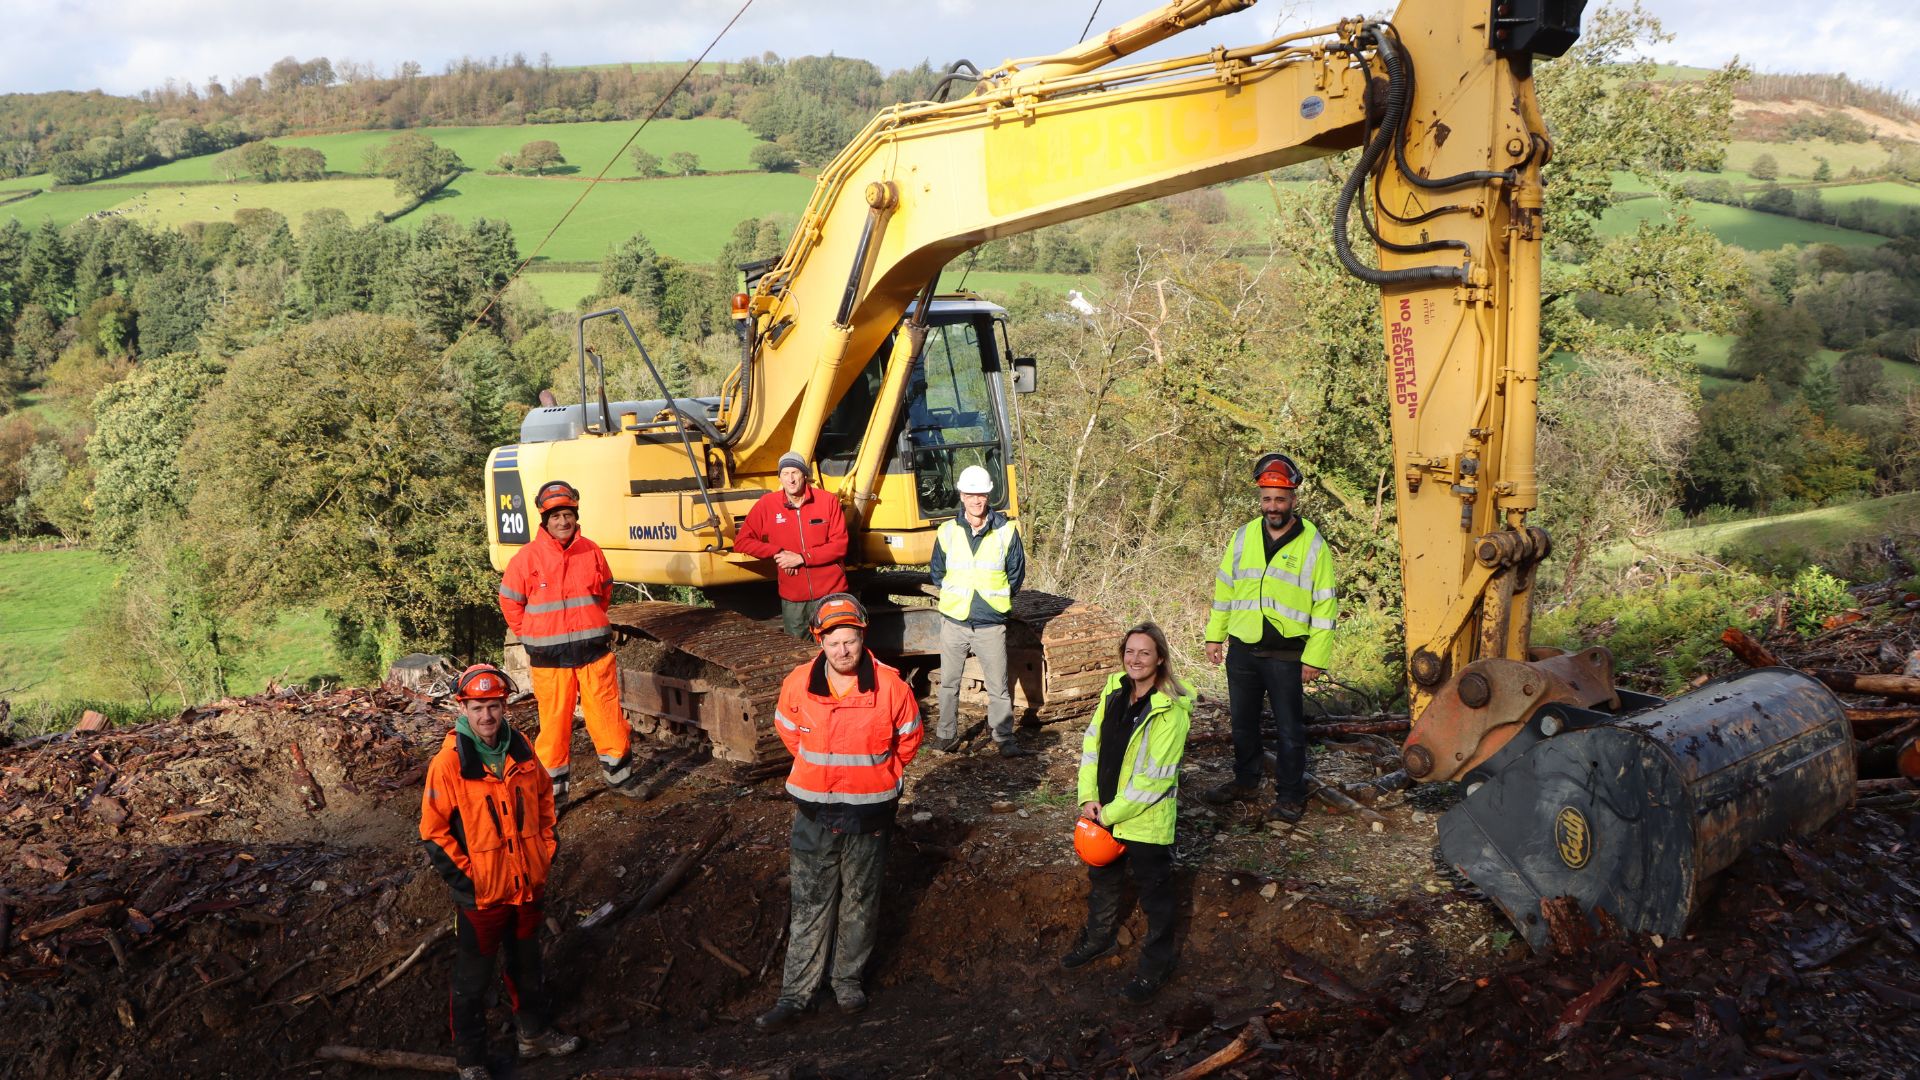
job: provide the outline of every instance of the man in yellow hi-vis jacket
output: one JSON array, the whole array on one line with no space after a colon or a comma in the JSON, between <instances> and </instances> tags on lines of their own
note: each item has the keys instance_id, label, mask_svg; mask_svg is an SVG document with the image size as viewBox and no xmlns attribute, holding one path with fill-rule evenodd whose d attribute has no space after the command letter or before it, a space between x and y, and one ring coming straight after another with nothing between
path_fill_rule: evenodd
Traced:
<instances>
[{"instance_id":1,"label":"man in yellow hi-vis jacket","mask_svg":"<svg viewBox=\"0 0 1920 1080\"><path fill-rule=\"evenodd\" d=\"M1233 780L1202 793L1201 800L1217 806L1257 796L1262 760L1261 721L1264 703L1270 700L1278 731L1276 795L1269 817L1290 824L1299 821L1307 795L1303 686L1318 677L1331 662L1334 627L1338 612L1332 554L1316 528L1294 513L1303 473L1287 455L1272 452L1260 458L1253 469L1262 515L1238 530L1225 549L1216 576L1212 613L1205 629L1208 662L1226 665L1235 762Z\"/></svg>"}]
</instances>

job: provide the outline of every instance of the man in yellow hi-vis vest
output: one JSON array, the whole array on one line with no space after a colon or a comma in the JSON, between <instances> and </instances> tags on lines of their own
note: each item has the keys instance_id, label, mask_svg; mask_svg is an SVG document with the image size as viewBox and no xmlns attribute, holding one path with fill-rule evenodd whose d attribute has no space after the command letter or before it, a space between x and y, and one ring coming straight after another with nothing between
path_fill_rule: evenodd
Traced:
<instances>
[{"instance_id":1,"label":"man in yellow hi-vis vest","mask_svg":"<svg viewBox=\"0 0 1920 1080\"><path fill-rule=\"evenodd\" d=\"M1009 611L1024 579L1024 550L1017 526L1002 513L988 508L994 482L985 467L974 465L963 470L957 482L962 514L939 527L930 566L931 580L940 592L939 609L942 614L940 709L933 740L927 745L944 753L958 745L958 701L964 666L969 653L978 659L989 700L988 722L1001 756L1022 757L1033 753L1014 741L1006 640Z\"/></svg>"},{"instance_id":2,"label":"man in yellow hi-vis vest","mask_svg":"<svg viewBox=\"0 0 1920 1080\"><path fill-rule=\"evenodd\" d=\"M1303 685L1319 677L1331 662L1334 626L1338 614L1332 553L1315 527L1294 513L1302 472L1286 454L1270 453L1260 458L1253 469L1262 515L1239 529L1225 549L1216 576L1212 612L1204 632L1209 663L1226 665L1235 764L1233 780L1201 793L1201 800L1217 806L1257 796L1263 752L1261 730L1263 703L1270 700L1278 731L1275 800L1268 817L1291 825L1301 818L1307 796Z\"/></svg>"}]
</instances>

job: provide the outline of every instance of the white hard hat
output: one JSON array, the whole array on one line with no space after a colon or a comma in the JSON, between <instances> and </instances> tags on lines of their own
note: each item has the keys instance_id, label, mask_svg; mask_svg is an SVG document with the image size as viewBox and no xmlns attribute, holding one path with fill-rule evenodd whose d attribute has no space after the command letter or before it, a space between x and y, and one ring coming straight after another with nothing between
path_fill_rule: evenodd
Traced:
<instances>
[{"instance_id":1,"label":"white hard hat","mask_svg":"<svg viewBox=\"0 0 1920 1080\"><path fill-rule=\"evenodd\" d=\"M956 485L958 492L968 494L990 494L994 487L991 476L983 466L973 465L963 470Z\"/></svg>"}]
</instances>

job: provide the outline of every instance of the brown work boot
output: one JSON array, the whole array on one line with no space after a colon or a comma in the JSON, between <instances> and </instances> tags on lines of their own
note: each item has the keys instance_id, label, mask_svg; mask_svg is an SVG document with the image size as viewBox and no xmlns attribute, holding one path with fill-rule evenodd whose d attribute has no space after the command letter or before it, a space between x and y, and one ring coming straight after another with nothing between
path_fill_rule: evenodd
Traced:
<instances>
[{"instance_id":1,"label":"brown work boot","mask_svg":"<svg viewBox=\"0 0 1920 1080\"><path fill-rule=\"evenodd\" d=\"M1230 781L1204 790L1198 795L1202 802L1215 807L1254 800L1258 793L1257 788L1250 786L1242 786Z\"/></svg>"}]
</instances>

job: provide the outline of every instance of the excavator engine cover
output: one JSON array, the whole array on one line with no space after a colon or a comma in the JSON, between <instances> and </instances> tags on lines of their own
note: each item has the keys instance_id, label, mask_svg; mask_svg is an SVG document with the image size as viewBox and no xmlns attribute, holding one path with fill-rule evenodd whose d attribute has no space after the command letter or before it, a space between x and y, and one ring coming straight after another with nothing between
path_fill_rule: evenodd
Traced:
<instances>
[{"instance_id":1,"label":"excavator engine cover","mask_svg":"<svg viewBox=\"0 0 1920 1080\"><path fill-rule=\"evenodd\" d=\"M1550 941L1542 900L1570 896L1590 915L1602 908L1625 930L1679 936L1703 896L1703 884L1758 841L1817 830L1851 801L1857 777L1851 730L1840 702L1821 683L1788 668L1768 668L1727 675L1670 701L1619 717L1561 704L1545 706L1529 721L1526 731L1465 779L1471 794L1439 820L1441 856L1499 905L1536 950Z\"/></svg>"}]
</instances>

